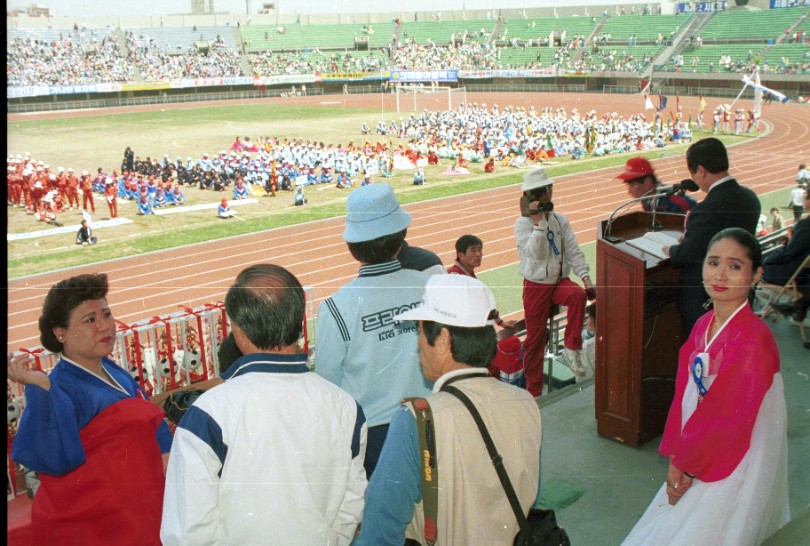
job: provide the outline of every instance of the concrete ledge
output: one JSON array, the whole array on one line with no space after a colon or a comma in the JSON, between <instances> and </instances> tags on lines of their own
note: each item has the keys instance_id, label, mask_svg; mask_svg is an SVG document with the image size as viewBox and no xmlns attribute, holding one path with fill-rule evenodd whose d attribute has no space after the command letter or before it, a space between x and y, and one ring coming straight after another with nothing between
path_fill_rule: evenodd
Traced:
<instances>
[{"instance_id":1,"label":"concrete ledge","mask_svg":"<svg viewBox=\"0 0 810 546\"><path fill-rule=\"evenodd\" d=\"M21 240L40 237L70 233L75 234L81 225L69 225L31 232L12 234L7 234L7 241ZM132 223L132 220L120 218L92 222L92 229L95 230L102 228L128 224Z\"/></svg>"},{"instance_id":2,"label":"concrete ledge","mask_svg":"<svg viewBox=\"0 0 810 546\"><path fill-rule=\"evenodd\" d=\"M159 209L153 209L155 215L164 215L202 210L211 209L217 209L220 203L216 202L217 203L209 203L186 206L173 206L169 205ZM231 207L257 203L259 201L254 198L247 198L249 199L234 200L236 199L227 201Z\"/></svg>"}]
</instances>

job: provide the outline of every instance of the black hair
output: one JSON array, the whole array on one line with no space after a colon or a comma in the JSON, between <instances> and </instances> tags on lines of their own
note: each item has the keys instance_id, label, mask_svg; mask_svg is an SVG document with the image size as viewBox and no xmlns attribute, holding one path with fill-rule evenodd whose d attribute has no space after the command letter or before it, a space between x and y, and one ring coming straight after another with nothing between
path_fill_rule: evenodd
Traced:
<instances>
[{"instance_id":1,"label":"black hair","mask_svg":"<svg viewBox=\"0 0 810 546\"><path fill-rule=\"evenodd\" d=\"M549 185L524 191L524 196L526 196L529 202L536 201L541 199L550 191L553 185Z\"/></svg>"},{"instance_id":2,"label":"black hair","mask_svg":"<svg viewBox=\"0 0 810 546\"><path fill-rule=\"evenodd\" d=\"M259 349L268 350L289 346L297 342L302 336L305 307L305 295L302 286L294 275L282 267L272 264L258 264L247 268L238 275L234 284L228 290L225 300L226 311L232 322L244 332L248 340Z\"/></svg>"},{"instance_id":3,"label":"black hair","mask_svg":"<svg viewBox=\"0 0 810 546\"><path fill-rule=\"evenodd\" d=\"M752 270L755 272L762 264L762 249L756 237L744 229L736 227L723 229L719 232L711 239L707 248L707 252L715 242L725 239L732 239L745 249L747 257L752 261Z\"/></svg>"},{"instance_id":4,"label":"black hair","mask_svg":"<svg viewBox=\"0 0 810 546\"><path fill-rule=\"evenodd\" d=\"M432 321L421 321L421 328L429 345L433 346L442 329L447 329L450 335L451 353L456 362L475 367L488 367L497 352L497 336L493 326L488 326L471 328L452 326Z\"/></svg>"},{"instance_id":5,"label":"black hair","mask_svg":"<svg viewBox=\"0 0 810 546\"><path fill-rule=\"evenodd\" d=\"M470 246L483 246L482 240L474 235L467 234L462 236L456 241L455 245L455 249L457 253L465 253Z\"/></svg>"},{"instance_id":6,"label":"black hair","mask_svg":"<svg viewBox=\"0 0 810 546\"><path fill-rule=\"evenodd\" d=\"M46 296L38 323L41 344L49 351L56 353L63 351L63 344L57 338L53 330L58 327L67 329L71 312L77 307L86 301L104 299L109 289L107 274L85 274L68 278L53 285Z\"/></svg>"},{"instance_id":7,"label":"black hair","mask_svg":"<svg viewBox=\"0 0 810 546\"><path fill-rule=\"evenodd\" d=\"M729 170L729 161L727 151L722 141L713 137L708 137L691 144L686 153L687 165L690 173L695 173L700 165L707 171L712 174L718 174Z\"/></svg>"},{"instance_id":8,"label":"black hair","mask_svg":"<svg viewBox=\"0 0 810 546\"><path fill-rule=\"evenodd\" d=\"M659 186L661 183L657 177L653 172L649 174L643 175L636 178L624 181L628 184L635 183L643 184L647 178L652 178L653 186Z\"/></svg>"},{"instance_id":9,"label":"black hair","mask_svg":"<svg viewBox=\"0 0 810 546\"><path fill-rule=\"evenodd\" d=\"M585 308L585 315L593 320L596 320L596 304L594 303L589 303Z\"/></svg>"},{"instance_id":10,"label":"black hair","mask_svg":"<svg viewBox=\"0 0 810 546\"><path fill-rule=\"evenodd\" d=\"M227 337L223 340L218 349L219 370L220 374L224 373L230 366L234 362L243 355L243 354L236 343L232 332L230 332Z\"/></svg>"},{"instance_id":11,"label":"black hair","mask_svg":"<svg viewBox=\"0 0 810 546\"><path fill-rule=\"evenodd\" d=\"M367 241L347 243L350 252L355 259L360 262L366 264L381 264L394 260L399 252L406 235L407 229L397 232L397 233L386 235Z\"/></svg>"}]
</instances>

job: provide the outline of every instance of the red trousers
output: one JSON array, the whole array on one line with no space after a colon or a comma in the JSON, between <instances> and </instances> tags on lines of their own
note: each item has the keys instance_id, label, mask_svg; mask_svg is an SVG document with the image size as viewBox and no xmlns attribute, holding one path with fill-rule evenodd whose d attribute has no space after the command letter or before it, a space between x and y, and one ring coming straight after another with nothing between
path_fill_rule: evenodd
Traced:
<instances>
[{"instance_id":1,"label":"red trousers","mask_svg":"<svg viewBox=\"0 0 810 546\"><path fill-rule=\"evenodd\" d=\"M82 208L87 212L87 205L89 201L93 213L95 213L95 209L94 198L92 191L88 190L84 190L82 194Z\"/></svg>"},{"instance_id":2,"label":"red trousers","mask_svg":"<svg viewBox=\"0 0 810 546\"><path fill-rule=\"evenodd\" d=\"M67 201L70 207L74 207L78 209L79 207L79 202L78 193L77 189L73 188L74 189L68 189L66 193L67 195Z\"/></svg>"},{"instance_id":3,"label":"red trousers","mask_svg":"<svg viewBox=\"0 0 810 546\"><path fill-rule=\"evenodd\" d=\"M527 390L534 396L540 396L543 388L543 365L548 338L547 325L552 305L561 305L567 307L567 324L565 329L564 344L566 348L579 351L582 347L581 331L584 323L584 312L587 299L584 289L568 278L563 278L556 284L540 284L524 279L523 300L527 334L524 343L525 352L524 369Z\"/></svg>"},{"instance_id":4,"label":"red trousers","mask_svg":"<svg viewBox=\"0 0 810 546\"><path fill-rule=\"evenodd\" d=\"M105 196L110 213L111 220L118 217L117 197L113 197L110 201L109 197Z\"/></svg>"}]
</instances>

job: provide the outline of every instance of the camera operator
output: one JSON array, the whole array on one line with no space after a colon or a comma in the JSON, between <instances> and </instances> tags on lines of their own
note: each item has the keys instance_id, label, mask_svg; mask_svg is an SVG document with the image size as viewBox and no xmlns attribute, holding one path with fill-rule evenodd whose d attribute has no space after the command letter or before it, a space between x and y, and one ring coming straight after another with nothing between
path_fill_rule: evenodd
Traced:
<instances>
[{"instance_id":1,"label":"camera operator","mask_svg":"<svg viewBox=\"0 0 810 546\"><path fill-rule=\"evenodd\" d=\"M548 335L546 325L553 304L567 307L567 324L565 329L563 358L575 374L581 376L586 373L580 361L585 304L588 298L593 299L595 292L589 276L589 267L577 242L574 232L565 216L555 211L552 200L553 182L542 167L524 174L523 193L520 202L522 216L516 220L515 235L520 261L520 272L524 279L523 302L527 333L524 345L526 352L524 363L527 388L533 396L540 396L543 386L543 362ZM570 279L569 274L571 270L583 280L584 289Z\"/></svg>"}]
</instances>

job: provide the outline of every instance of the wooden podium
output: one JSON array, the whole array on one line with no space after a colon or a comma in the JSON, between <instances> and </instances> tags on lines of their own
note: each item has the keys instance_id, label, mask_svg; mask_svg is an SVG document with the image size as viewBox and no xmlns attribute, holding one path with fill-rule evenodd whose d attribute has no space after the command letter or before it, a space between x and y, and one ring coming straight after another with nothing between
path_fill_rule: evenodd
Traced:
<instances>
[{"instance_id":1,"label":"wooden podium","mask_svg":"<svg viewBox=\"0 0 810 546\"><path fill-rule=\"evenodd\" d=\"M681 319L676 307L678 271L671 266L668 259L661 259L637 249L625 242L651 231L652 215L646 212L632 212L614 218L609 235L622 240L610 243L604 235L608 220L599 223L597 245L597 294L595 396L595 408L598 434L637 447L662 433L673 395L679 349L685 340ZM683 231L684 219L683 215L655 213L655 221L666 230Z\"/></svg>"}]
</instances>

